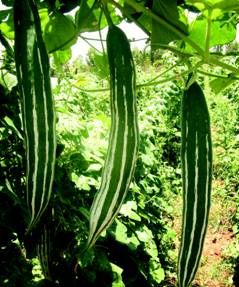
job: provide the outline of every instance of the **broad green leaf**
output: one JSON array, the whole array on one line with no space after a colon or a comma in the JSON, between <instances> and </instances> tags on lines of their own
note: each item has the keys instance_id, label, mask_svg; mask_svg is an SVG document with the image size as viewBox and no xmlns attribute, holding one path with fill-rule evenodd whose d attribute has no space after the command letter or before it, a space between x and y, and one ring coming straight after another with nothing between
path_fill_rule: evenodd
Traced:
<instances>
[{"instance_id":1,"label":"broad green leaf","mask_svg":"<svg viewBox=\"0 0 239 287\"><path fill-rule=\"evenodd\" d=\"M200 10L203 11L203 10L212 9L214 5L222 1L222 0L185 0L186 4L193 5ZM223 0L224 2L225 0ZM227 0L225 1L229 1Z\"/></svg>"},{"instance_id":2,"label":"broad green leaf","mask_svg":"<svg viewBox=\"0 0 239 287\"><path fill-rule=\"evenodd\" d=\"M87 170L88 173L96 172L101 170L102 169L102 165L101 164L93 163L95 164L90 164Z\"/></svg>"},{"instance_id":3,"label":"broad green leaf","mask_svg":"<svg viewBox=\"0 0 239 287\"><path fill-rule=\"evenodd\" d=\"M210 82L210 86L214 93L217 94L221 92L223 90L228 87L237 80L233 79L235 78L229 76L228 78L223 78L225 79L221 78L215 79Z\"/></svg>"},{"instance_id":4,"label":"broad green leaf","mask_svg":"<svg viewBox=\"0 0 239 287\"><path fill-rule=\"evenodd\" d=\"M106 55L104 54L95 54L93 60L96 67L96 73L100 78L104 79L108 77L109 75L108 63L108 59Z\"/></svg>"},{"instance_id":5,"label":"broad green leaf","mask_svg":"<svg viewBox=\"0 0 239 287\"><path fill-rule=\"evenodd\" d=\"M143 26L146 31L151 32L152 28L152 21L151 17L148 16L141 12L136 11L133 7L126 3L124 3L123 16L129 22L133 22L133 21L130 17L130 20L128 16L129 14L133 19L137 20L137 22ZM137 4L142 4L140 5L144 6L144 2L142 1L141 3L141 1Z\"/></svg>"},{"instance_id":6,"label":"broad green leaf","mask_svg":"<svg viewBox=\"0 0 239 287\"><path fill-rule=\"evenodd\" d=\"M16 133L19 138L23 140L23 138L21 134L17 128L16 127L13 121L9 117L5 116L3 120L4 120L7 125Z\"/></svg>"},{"instance_id":7,"label":"broad green leaf","mask_svg":"<svg viewBox=\"0 0 239 287\"><path fill-rule=\"evenodd\" d=\"M99 30L99 24L98 20L95 16L93 7L94 3L95 2L91 1L83 0L78 11L77 10L75 22L77 26L77 30L79 33L86 32L96 31ZM92 5L90 7L89 2L94 2L90 4Z\"/></svg>"},{"instance_id":8,"label":"broad green leaf","mask_svg":"<svg viewBox=\"0 0 239 287\"><path fill-rule=\"evenodd\" d=\"M78 176L76 173L72 172L71 175L71 179L76 185L80 190L90 191L92 187L93 186L97 186L97 184L98 184L96 180L90 177L84 176L85 175Z\"/></svg>"},{"instance_id":9,"label":"broad green leaf","mask_svg":"<svg viewBox=\"0 0 239 287\"><path fill-rule=\"evenodd\" d=\"M112 287L125 287L125 285L122 280L122 276L121 275L123 271L123 269L116 265L112 263L110 263L111 267L112 267L112 271L114 275L114 281L112 283Z\"/></svg>"},{"instance_id":10,"label":"broad green leaf","mask_svg":"<svg viewBox=\"0 0 239 287\"><path fill-rule=\"evenodd\" d=\"M229 43L235 39L236 35L236 26L231 22L217 20L213 20L211 23L211 27L210 40L209 47L213 47L217 45L223 45ZM207 20L206 18L202 16L203 17L198 17L191 23L190 28L190 34L189 38L195 42L196 43L203 49L205 48L206 42ZM188 51L192 51L191 47L187 46L186 50Z\"/></svg>"},{"instance_id":11,"label":"broad green leaf","mask_svg":"<svg viewBox=\"0 0 239 287\"><path fill-rule=\"evenodd\" d=\"M54 60L54 64L61 69L63 64L67 63L71 58L72 54L71 55L71 50L70 48L65 50L64 51L60 50L55 51L53 54Z\"/></svg>"},{"instance_id":12,"label":"broad green leaf","mask_svg":"<svg viewBox=\"0 0 239 287\"><path fill-rule=\"evenodd\" d=\"M137 221L141 221L141 220L140 216L136 213L137 209L137 205L135 201L127 201L127 202L123 204L120 210L120 214L121 214L133 220Z\"/></svg>"},{"instance_id":13,"label":"broad green leaf","mask_svg":"<svg viewBox=\"0 0 239 287\"><path fill-rule=\"evenodd\" d=\"M238 0L185 0L186 4L193 5L199 9L199 10L216 9L220 9L226 11L230 11L237 10L239 9L238 5L239 6Z\"/></svg>"},{"instance_id":14,"label":"broad green leaf","mask_svg":"<svg viewBox=\"0 0 239 287\"><path fill-rule=\"evenodd\" d=\"M128 243L127 231L127 227L122 223L118 220L115 220L116 227L114 231L115 239L120 242L126 244Z\"/></svg>"},{"instance_id":15,"label":"broad green leaf","mask_svg":"<svg viewBox=\"0 0 239 287\"><path fill-rule=\"evenodd\" d=\"M14 38L14 32L12 28L13 27L11 27L5 22L4 22L0 24L0 29L3 34L9 39L13 40Z\"/></svg>"},{"instance_id":16,"label":"broad green leaf","mask_svg":"<svg viewBox=\"0 0 239 287\"><path fill-rule=\"evenodd\" d=\"M220 9L225 12L226 11L237 11L238 13L239 9L239 4L238 0L223 0L219 1L216 1L215 5L214 3L214 8L216 9Z\"/></svg>"},{"instance_id":17,"label":"broad green leaf","mask_svg":"<svg viewBox=\"0 0 239 287\"><path fill-rule=\"evenodd\" d=\"M41 8L43 9L39 9L38 11L41 23L41 27L42 31L44 31L46 26L50 20L50 18L48 14L48 9L46 8Z\"/></svg>"},{"instance_id":18,"label":"broad green leaf","mask_svg":"<svg viewBox=\"0 0 239 287\"><path fill-rule=\"evenodd\" d=\"M157 1L159 0L154 0L153 3L153 7L152 9L154 13L158 15L162 18L185 34L188 34L187 29L187 21L185 16L179 12L177 5L177 1L175 0L165 0ZM158 44L167 44L174 40L179 39L172 31L168 29L163 25L159 23L155 20L153 18L152 23L152 34L151 45L153 49L156 49Z\"/></svg>"},{"instance_id":19,"label":"broad green leaf","mask_svg":"<svg viewBox=\"0 0 239 287\"><path fill-rule=\"evenodd\" d=\"M14 31L13 20L13 16L12 9L8 9L10 10L3 10L1 15L0 16L2 19L0 20L4 22L1 22L0 27L1 33L5 35L4 36L11 40L15 39L14 38ZM4 17L5 15L6 17L6 18Z\"/></svg>"},{"instance_id":20,"label":"broad green leaf","mask_svg":"<svg viewBox=\"0 0 239 287\"><path fill-rule=\"evenodd\" d=\"M0 77L0 82L3 86L7 86L5 87L10 91L13 87L17 85L17 80L16 76L11 73L7 72L9 71L3 70L2 71L2 77Z\"/></svg>"},{"instance_id":21,"label":"broad green leaf","mask_svg":"<svg viewBox=\"0 0 239 287\"><path fill-rule=\"evenodd\" d=\"M0 13L0 22L1 22L7 18L12 12L12 9L8 9L4 10L1 10Z\"/></svg>"},{"instance_id":22,"label":"broad green leaf","mask_svg":"<svg viewBox=\"0 0 239 287\"><path fill-rule=\"evenodd\" d=\"M95 5L96 2L93 0L83 0L78 11L77 12L75 17L75 21L77 28L77 32L79 33L88 32L92 32L100 30L104 28L108 25L107 21L104 15L98 5ZM109 6L109 8L110 16L115 25L119 24L121 20L121 19L117 13L116 9Z\"/></svg>"},{"instance_id":23,"label":"broad green leaf","mask_svg":"<svg viewBox=\"0 0 239 287\"><path fill-rule=\"evenodd\" d=\"M74 170L81 171L81 174L84 170L85 171L88 169L89 165L88 161L86 160L82 153L78 152L76 152L71 154L69 160L70 158L70 162L71 162L74 169Z\"/></svg>"},{"instance_id":24,"label":"broad green leaf","mask_svg":"<svg viewBox=\"0 0 239 287\"><path fill-rule=\"evenodd\" d=\"M50 19L50 20L46 25L44 31L44 38L47 49L49 53L53 52L57 50L63 50L67 49L73 45L76 42L77 38L76 31L74 23L71 18L63 15L59 13L53 15Z\"/></svg>"},{"instance_id":25,"label":"broad green leaf","mask_svg":"<svg viewBox=\"0 0 239 287\"><path fill-rule=\"evenodd\" d=\"M126 225L125 225L117 219L115 219L115 220L111 227L107 230L117 241L127 245L131 250L136 250L137 247L140 243L137 237L133 234L129 238L128 233L128 231Z\"/></svg>"},{"instance_id":26,"label":"broad green leaf","mask_svg":"<svg viewBox=\"0 0 239 287\"><path fill-rule=\"evenodd\" d=\"M150 274L154 280L158 283L162 282L165 278L165 274L164 270L161 266L160 263L151 258L150 261L149 268Z\"/></svg>"},{"instance_id":27,"label":"broad green leaf","mask_svg":"<svg viewBox=\"0 0 239 287\"><path fill-rule=\"evenodd\" d=\"M239 11L239 4L238 0L186 0L186 3L190 5L193 5L198 9L205 15L208 15L208 11L210 10L212 19L216 19L217 17L222 15L224 12L233 11Z\"/></svg>"}]
</instances>

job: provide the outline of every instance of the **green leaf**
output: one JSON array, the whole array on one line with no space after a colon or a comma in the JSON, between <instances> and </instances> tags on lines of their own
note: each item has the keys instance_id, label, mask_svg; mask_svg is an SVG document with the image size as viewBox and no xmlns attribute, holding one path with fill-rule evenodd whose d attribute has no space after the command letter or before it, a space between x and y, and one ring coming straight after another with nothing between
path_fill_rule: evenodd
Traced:
<instances>
[{"instance_id":1,"label":"green leaf","mask_svg":"<svg viewBox=\"0 0 239 287\"><path fill-rule=\"evenodd\" d=\"M63 51L59 50L54 52L53 55L54 59L54 63L57 67L61 69L63 64L67 63L71 58L72 54L71 53L71 49L70 48Z\"/></svg>"},{"instance_id":2,"label":"green leaf","mask_svg":"<svg viewBox=\"0 0 239 287\"><path fill-rule=\"evenodd\" d=\"M95 164L90 164L87 170L88 173L91 173L97 171L97 172L101 170L102 169L102 165L101 164L93 163Z\"/></svg>"},{"instance_id":3,"label":"green leaf","mask_svg":"<svg viewBox=\"0 0 239 287\"><path fill-rule=\"evenodd\" d=\"M149 267L150 273L150 274L154 280L158 283L159 283L165 279L165 274L164 270L161 266L160 263L151 258L150 261Z\"/></svg>"},{"instance_id":4,"label":"green leaf","mask_svg":"<svg viewBox=\"0 0 239 287\"><path fill-rule=\"evenodd\" d=\"M216 9L220 9L226 11L238 10L239 9L238 4L238 0L198 0L185 0L186 4L193 5L201 11L211 9L211 10Z\"/></svg>"},{"instance_id":5,"label":"green leaf","mask_svg":"<svg viewBox=\"0 0 239 287\"><path fill-rule=\"evenodd\" d=\"M41 27L42 31L44 31L46 26L50 20L50 18L48 14L48 9L46 8L41 8L43 9L39 9L38 11L41 23Z\"/></svg>"},{"instance_id":6,"label":"green leaf","mask_svg":"<svg viewBox=\"0 0 239 287\"><path fill-rule=\"evenodd\" d=\"M75 22L77 27L77 31L78 33L99 31L104 28L108 25L107 21L104 15L98 5L95 5L96 1L92 0L82 0L82 2L79 9L76 14L75 18ZM118 16L117 11L115 8L111 8L109 7L110 16L115 25L119 24L120 23L122 19Z\"/></svg>"},{"instance_id":7,"label":"green leaf","mask_svg":"<svg viewBox=\"0 0 239 287\"><path fill-rule=\"evenodd\" d=\"M112 267L112 271L114 275L114 281L112 283L112 287L125 287L125 285L122 280L122 276L121 275L123 271L123 269L116 265L112 263L110 263L111 267Z\"/></svg>"},{"instance_id":8,"label":"green leaf","mask_svg":"<svg viewBox=\"0 0 239 287\"><path fill-rule=\"evenodd\" d=\"M133 8L133 7L126 3L124 3L123 13L123 17L128 20L126 21L132 23L133 22L132 18L133 19L137 20L137 21L140 25L144 27L144 28L146 32L147 30L149 35L152 29L152 18L145 14L146 13L139 12ZM142 1L141 0L138 4L144 7L144 2ZM127 16L131 15L132 19Z\"/></svg>"},{"instance_id":9,"label":"green leaf","mask_svg":"<svg viewBox=\"0 0 239 287\"><path fill-rule=\"evenodd\" d=\"M211 23L211 27L210 40L209 47L213 47L217 45L223 45L229 43L235 39L236 35L236 24L235 26L233 22L222 21L218 19L217 20L213 20ZM190 34L189 38L199 45L203 50L205 47L206 36L207 24L207 20L204 16L200 16L195 19L195 21L191 23L190 28ZM192 48L190 46L186 46L186 50L188 51L192 51Z\"/></svg>"},{"instance_id":10,"label":"green leaf","mask_svg":"<svg viewBox=\"0 0 239 287\"><path fill-rule=\"evenodd\" d=\"M5 10L1 11L0 17L3 18L0 20L4 22L1 22L0 27L1 33L5 35L4 36L11 40L15 39L14 38L14 33L13 16L12 9L8 9L10 10ZM7 17L4 17L5 16Z\"/></svg>"},{"instance_id":11,"label":"green leaf","mask_svg":"<svg viewBox=\"0 0 239 287\"><path fill-rule=\"evenodd\" d=\"M11 73L7 72L9 71L3 70L2 71L2 77L0 77L0 82L3 86L7 86L5 87L10 91L15 85L16 87L17 81L16 76Z\"/></svg>"},{"instance_id":12,"label":"green leaf","mask_svg":"<svg viewBox=\"0 0 239 287\"><path fill-rule=\"evenodd\" d=\"M104 54L95 54L93 60L96 67L96 73L100 78L104 79L108 77L109 75L108 63L108 59L106 55Z\"/></svg>"},{"instance_id":13,"label":"green leaf","mask_svg":"<svg viewBox=\"0 0 239 287\"><path fill-rule=\"evenodd\" d=\"M216 9L220 9L225 12L226 11L237 11L238 13L239 9L239 5L238 0L230 0L224 1L226 0L219 0L221 1L216 1L215 5L214 3L214 8Z\"/></svg>"},{"instance_id":14,"label":"green leaf","mask_svg":"<svg viewBox=\"0 0 239 287\"><path fill-rule=\"evenodd\" d=\"M0 22L1 22L7 18L12 12L12 9L8 9L0 11Z\"/></svg>"},{"instance_id":15,"label":"green leaf","mask_svg":"<svg viewBox=\"0 0 239 287\"><path fill-rule=\"evenodd\" d=\"M99 23L94 13L93 7L94 3L94 1L91 1L83 0L79 10L77 11L76 16L75 22L77 26L77 30L79 33L86 32L96 31L99 30ZM89 2L92 2L90 6L89 3Z\"/></svg>"},{"instance_id":16,"label":"green leaf","mask_svg":"<svg viewBox=\"0 0 239 287\"><path fill-rule=\"evenodd\" d=\"M79 176L75 173L73 172L71 175L71 179L76 185L80 190L84 190L89 191L91 190L92 186L97 186L97 184L98 184L96 180L90 177L85 176L83 175Z\"/></svg>"},{"instance_id":17,"label":"green leaf","mask_svg":"<svg viewBox=\"0 0 239 287\"><path fill-rule=\"evenodd\" d=\"M187 27L187 21L185 16L181 13L180 12L177 7L177 1L175 0L165 0L157 1L159 0L154 0L153 3L153 9L152 7L153 12L161 17L181 31L185 34L188 34ZM163 25L159 23L155 20L152 20L152 34L151 45L152 49L156 49L158 44L167 44L174 40L179 39L171 30L169 30Z\"/></svg>"},{"instance_id":18,"label":"green leaf","mask_svg":"<svg viewBox=\"0 0 239 287\"><path fill-rule=\"evenodd\" d=\"M127 230L126 226L118 220L115 220L116 227L114 232L115 238L117 241L122 243L126 244L128 243Z\"/></svg>"},{"instance_id":19,"label":"green leaf","mask_svg":"<svg viewBox=\"0 0 239 287\"><path fill-rule=\"evenodd\" d=\"M137 209L137 205L135 201L127 201L127 202L123 204L120 210L120 214L121 214L133 220L137 221L141 221L141 217L136 213Z\"/></svg>"},{"instance_id":20,"label":"green leaf","mask_svg":"<svg viewBox=\"0 0 239 287\"><path fill-rule=\"evenodd\" d=\"M23 138L21 134L17 128L16 127L13 121L9 117L5 116L4 119L3 119L6 124L16 133L19 138L23 140Z\"/></svg>"},{"instance_id":21,"label":"green leaf","mask_svg":"<svg viewBox=\"0 0 239 287\"><path fill-rule=\"evenodd\" d=\"M71 18L63 15L59 13L53 15L50 19L50 21L46 24L44 32L44 38L46 46L47 49L49 53L53 52L57 50L63 50L67 49L73 45L76 42L77 38L76 29L74 23Z\"/></svg>"},{"instance_id":22,"label":"green leaf","mask_svg":"<svg viewBox=\"0 0 239 287\"><path fill-rule=\"evenodd\" d=\"M214 93L217 94L218 94L223 90L229 86L236 81L234 78L229 76L228 78L224 78L224 79L221 78L215 79L210 82L210 86Z\"/></svg>"}]
</instances>

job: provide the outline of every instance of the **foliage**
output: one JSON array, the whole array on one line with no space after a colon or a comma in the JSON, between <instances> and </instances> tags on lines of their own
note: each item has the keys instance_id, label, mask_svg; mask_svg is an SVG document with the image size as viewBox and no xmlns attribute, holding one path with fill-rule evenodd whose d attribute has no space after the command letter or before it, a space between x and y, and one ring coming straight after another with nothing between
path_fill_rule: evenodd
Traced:
<instances>
[{"instance_id":1,"label":"foliage","mask_svg":"<svg viewBox=\"0 0 239 287\"><path fill-rule=\"evenodd\" d=\"M133 52L137 65L137 90L140 126L140 151L135 174L129 193L117 219L100 239L94 250L86 252L84 248L88 232L89 212L93 197L99 186L110 124L109 113L108 73L106 56L93 51L87 60L87 65L81 62L70 64L71 47L84 32L99 31L108 25L100 1L82 1L54 0L37 1L43 35L51 60L52 75L56 83L54 91L57 114L57 134L58 138L56 171L53 192L49 208L39 228L30 234L26 234L25 171L25 159L19 95L12 47L14 36L12 9L14 0L4 0L5 10L0 11L0 40L4 51L1 57L0 100L0 203L1 217L0 230L1 286L137 286L157 286L167 281L175 282L176 257L175 246L176 233L172 230L172 210L175 206L175 196L181 192L180 149L180 120L179 113L184 76L191 72L202 81L207 94L210 105L214 146L214 178L226 196L233 197L238 204L238 88L238 67L237 44L230 50L229 45L235 38L238 13L238 0L162 1L108 1L108 10L113 23L117 24L124 20L135 23L145 32L150 42L151 51ZM47 234L47 253L45 257L37 255L41 262L36 260L37 251L41 251L41 234ZM238 212L236 213L234 232L238 235ZM197 13L193 21L188 18L188 11Z\"/></svg>"}]
</instances>

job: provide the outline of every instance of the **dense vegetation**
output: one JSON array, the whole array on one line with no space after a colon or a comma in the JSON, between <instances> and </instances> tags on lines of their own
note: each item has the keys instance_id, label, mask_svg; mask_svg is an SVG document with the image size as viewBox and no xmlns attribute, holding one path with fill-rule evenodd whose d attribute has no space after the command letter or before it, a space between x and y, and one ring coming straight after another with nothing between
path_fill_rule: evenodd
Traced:
<instances>
[{"instance_id":1,"label":"dense vegetation","mask_svg":"<svg viewBox=\"0 0 239 287\"><path fill-rule=\"evenodd\" d=\"M16 69L13 53L13 25L11 17L13 1L2 1L10 10L1 12L0 37L3 50L1 61L0 96L1 101L0 112L0 258L1 265L0 278L1 286L133 286L175 286L178 255L178 243L180 234L176 226L176 216L182 212L182 202L180 147L181 98L185 87L185 77L196 68L195 74L206 96L211 117L211 128L213 140L213 192L212 203L222 201L225 206L234 204L230 214L226 214L216 224L227 230L232 228L234 240L224 258L224 264L230 265L230 273L223 286L238 286L239 261L238 254L238 226L239 216L238 185L239 163L238 141L239 99L237 78L238 60L236 43L223 47L223 55L218 46L211 52L223 56L223 64L219 60L216 68L208 65L216 59L208 56L210 46L229 43L235 38L234 31L236 12L227 10L217 16L216 11L212 9L216 20L211 22L213 32L218 23L225 25L228 38L223 42L216 33L205 44L208 49L204 56L209 58L203 63L197 59L199 48L195 54L188 45L183 52L180 45L166 46L169 42L176 39L168 39L164 34L164 43L161 43L156 32L157 24L151 30L153 52L134 50L133 55L136 67L136 88L140 137L139 153L133 180L123 205L115 221L101 236L93 249L85 250L88 235L89 213L94 196L100 185L102 170L107 149L110 125L110 102L108 64L106 55L90 50L86 63L80 58L70 63L70 46L75 42L77 33L99 29L90 25L96 17L102 18L101 28L107 25L96 0L92 15L88 9L92 1L39 1L39 9L42 23L44 40L51 59L52 88L57 114L57 142L55 175L51 199L38 227L32 232L27 232L28 216L25 191L26 183L26 160L19 88L16 78ZM125 13L146 29L148 18L143 19L137 2L125 1ZM72 19L63 15L78 6L78 2L82 3L76 16L78 31L76 34ZM111 18L118 24L121 20L112 6ZM185 32L187 27L179 20L175 25ZM51 38L60 29L65 29L65 33L61 30L62 37ZM202 8L199 4L188 8L199 12ZM204 25L206 17L202 18L196 23ZM90 15L87 21L82 21L84 15ZM195 33L189 39L197 41ZM202 5L211 1L199 1ZM54 16L49 20L52 10ZM61 44L68 42L68 47Z\"/></svg>"}]
</instances>

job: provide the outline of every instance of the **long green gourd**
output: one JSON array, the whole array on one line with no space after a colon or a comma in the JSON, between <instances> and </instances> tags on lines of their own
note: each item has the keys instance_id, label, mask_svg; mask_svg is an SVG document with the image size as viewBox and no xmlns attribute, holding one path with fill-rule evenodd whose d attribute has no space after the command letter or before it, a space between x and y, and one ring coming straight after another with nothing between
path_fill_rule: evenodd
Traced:
<instances>
[{"instance_id":1,"label":"long green gourd","mask_svg":"<svg viewBox=\"0 0 239 287\"><path fill-rule=\"evenodd\" d=\"M198 268L207 227L210 204L211 185L212 173L212 149L209 114L204 94L200 86L195 81L185 92L182 99L182 139L181 156L182 166L184 202L183 213L183 221L181 242L181 246L179 254L178 269L178 283L179 287L187 287L192 281Z\"/></svg>"},{"instance_id":2,"label":"long green gourd","mask_svg":"<svg viewBox=\"0 0 239 287\"><path fill-rule=\"evenodd\" d=\"M136 163L138 146L138 127L136 105L135 80L135 69L129 43L126 36L122 30L112 24L109 28L107 36L107 48L110 72L111 113L111 126L109 140L109 144L104 167L102 175L102 179L100 188L94 199L90 214L90 228L87 246L92 247L100 234L111 224L118 212L123 202L130 184L134 171Z\"/></svg>"},{"instance_id":3,"label":"long green gourd","mask_svg":"<svg viewBox=\"0 0 239 287\"><path fill-rule=\"evenodd\" d=\"M54 173L56 144L55 121L54 107L50 84L49 67L49 61L47 53L42 37L40 22L37 8L33 0L16 0L14 4L15 49L15 60L18 80L22 102L22 111L23 125L25 136L25 143L27 167L26 174L27 203L30 211L30 217L29 230L38 221L46 208L51 195Z\"/></svg>"},{"instance_id":4,"label":"long green gourd","mask_svg":"<svg viewBox=\"0 0 239 287\"><path fill-rule=\"evenodd\" d=\"M36 244L36 250L38 258L40 262L41 267L44 277L50 281L52 280L51 278L50 265L52 261L51 258L51 239L52 241L51 235L51 231L48 224L44 224L41 228L41 233L39 234L38 241Z\"/></svg>"}]
</instances>

